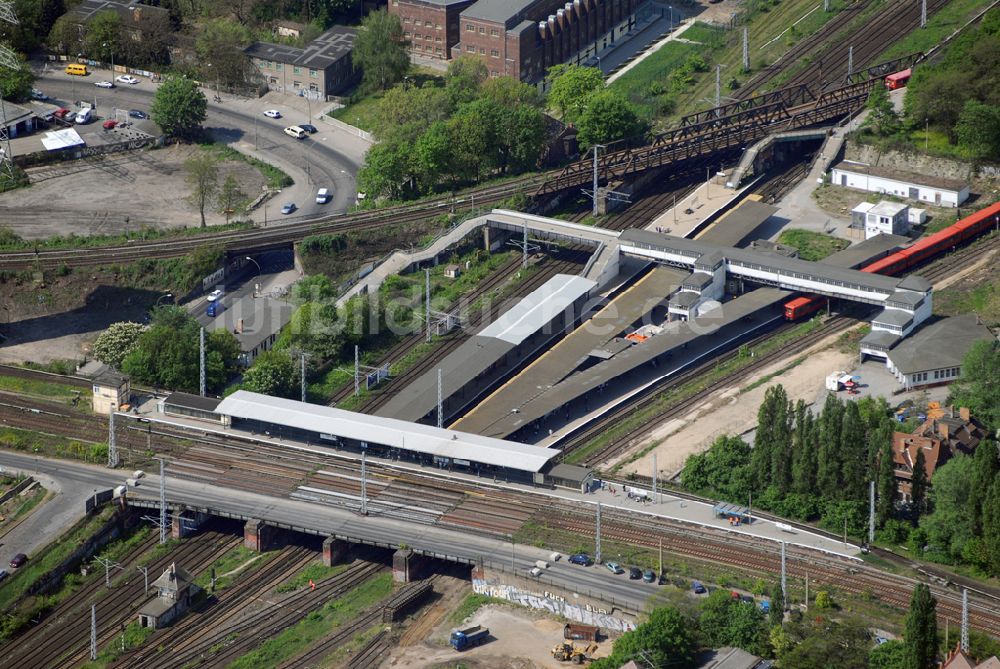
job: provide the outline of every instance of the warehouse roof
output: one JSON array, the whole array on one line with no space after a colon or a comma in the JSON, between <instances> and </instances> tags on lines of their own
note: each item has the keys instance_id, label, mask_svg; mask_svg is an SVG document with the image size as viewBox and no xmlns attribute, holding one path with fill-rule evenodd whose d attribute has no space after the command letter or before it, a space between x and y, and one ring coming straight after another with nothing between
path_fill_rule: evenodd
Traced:
<instances>
[{"instance_id":1,"label":"warehouse roof","mask_svg":"<svg viewBox=\"0 0 1000 669\"><path fill-rule=\"evenodd\" d=\"M832 169L859 174L863 174L910 184L925 186L958 192L966 188L967 184L960 180L896 170L845 160L833 165Z\"/></svg>"},{"instance_id":2,"label":"warehouse roof","mask_svg":"<svg viewBox=\"0 0 1000 669\"><path fill-rule=\"evenodd\" d=\"M593 281L577 276L562 274L557 274L540 287L528 295L503 314L495 321L478 333L482 337L493 337L517 345L550 323L578 299L587 295L597 284Z\"/></svg>"},{"instance_id":3,"label":"warehouse roof","mask_svg":"<svg viewBox=\"0 0 1000 669\"><path fill-rule=\"evenodd\" d=\"M479 0L462 12L460 17L502 23L507 27L512 27L518 22L529 17L522 16L522 12L528 11L539 0ZM544 16L539 15L538 20L546 18L548 13Z\"/></svg>"},{"instance_id":4,"label":"warehouse roof","mask_svg":"<svg viewBox=\"0 0 1000 669\"><path fill-rule=\"evenodd\" d=\"M400 449L442 457L465 459L478 463L526 471L540 472L558 451L513 442L393 419L363 414L240 390L224 399L215 411L221 415L254 420L303 430L331 435L355 441L371 442Z\"/></svg>"},{"instance_id":5,"label":"warehouse roof","mask_svg":"<svg viewBox=\"0 0 1000 669\"><path fill-rule=\"evenodd\" d=\"M265 42L255 42L243 51L250 57L320 70L325 69L351 53L357 33L356 29L339 26L335 26L322 34L303 48Z\"/></svg>"},{"instance_id":6,"label":"warehouse roof","mask_svg":"<svg viewBox=\"0 0 1000 669\"><path fill-rule=\"evenodd\" d=\"M894 366L903 374L911 374L916 372L962 366L963 357L977 341L996 341L996 338L987 327L981 324L976 316L971 313L950 318L945 318L923 327L895 348L889 356Z\"/></svg>"}]
</instances>

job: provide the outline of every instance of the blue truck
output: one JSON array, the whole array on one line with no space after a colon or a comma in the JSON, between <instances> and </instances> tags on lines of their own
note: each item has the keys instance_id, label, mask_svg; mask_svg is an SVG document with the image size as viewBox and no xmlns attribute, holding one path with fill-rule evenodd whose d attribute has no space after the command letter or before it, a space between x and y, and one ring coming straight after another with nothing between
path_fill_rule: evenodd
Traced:
<instances>
[{"instance_id":1,"label":"blue truck","mask_svg":"<svg viewBox=\"0 0 1000 669\"><path fill-rule=\"evenodd\" d=\"M477 625L474 626L453 630L450 637L450 643L456 651L461 651L474 646L480 645L486 641L489 636L489 628Z\"/></svg>"}]
</instances>

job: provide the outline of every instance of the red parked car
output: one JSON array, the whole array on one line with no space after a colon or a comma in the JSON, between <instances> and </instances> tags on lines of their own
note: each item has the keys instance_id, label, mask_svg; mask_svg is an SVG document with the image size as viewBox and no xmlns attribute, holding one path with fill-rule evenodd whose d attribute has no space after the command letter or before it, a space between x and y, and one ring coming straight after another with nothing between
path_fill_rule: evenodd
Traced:
<instances>
[{"instance_id":1,"label":"red parked car","mask_svg":"<svg viewBox=\"0 0 1000 669\"><path fill-rule=\"evenodd\" d=\"M118 123L116 120L110 119L103 122L102 126L105 130L109 130L115 128Z\"/></svg>"}]
</instances>

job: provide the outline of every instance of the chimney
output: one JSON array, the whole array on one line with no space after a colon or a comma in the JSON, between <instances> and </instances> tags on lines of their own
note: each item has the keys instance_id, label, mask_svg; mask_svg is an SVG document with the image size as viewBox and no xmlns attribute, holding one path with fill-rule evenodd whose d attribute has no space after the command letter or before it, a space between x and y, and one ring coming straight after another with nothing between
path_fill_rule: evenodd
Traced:
<instances>
[{"instance_id":1,"label":"chimney","mask_svg":"<svg viewBox=\"0 0 1000 669\"><path fill-rule=\"evenodd\" d=\"M548 25L546 21L539 21L538 23L539 37L543 40L547 38L547 33Z\"/></svg>"},{"instance_id":2,"label":"chimney","mask_svg":"<svg viewBox=\"0 0 1000 669\"><path fill-rule=\"evenodd\" d=\"M947 423L941 421L937 423L938 433L942 439L947 440L949 437L950 432Z\"/></svg>"},{"instance_id":3,"label":"chimney","mask_svg":"<svg viewBox=\"0 0 1000 669\"><path fill-rule=\"evenodd\" d=\"M954 418L954 405L950 405L949 407L950 417L953 418Z\"/></svg>"},{"instance_id":4,"label":"chimney","mask_svg":"<svg viewBox=\"0 0 1000 669\"><path fill-rule=\"evenodd\" d=\"M175 563L171 563L169 571L169 575L168 578L172 581L176 579Z\"/></svg>"},{"instance_id":5,"label":"chimney","mask_svg":"<svg viewBox=\"0 0 1000 669\"><path fill-rule=\"evenodd\" d=\"M968 407L960 407L959 412L960 416L963 421L967 423L971 422L971 418L970 411Z\"/></svg>"}]
</instances>

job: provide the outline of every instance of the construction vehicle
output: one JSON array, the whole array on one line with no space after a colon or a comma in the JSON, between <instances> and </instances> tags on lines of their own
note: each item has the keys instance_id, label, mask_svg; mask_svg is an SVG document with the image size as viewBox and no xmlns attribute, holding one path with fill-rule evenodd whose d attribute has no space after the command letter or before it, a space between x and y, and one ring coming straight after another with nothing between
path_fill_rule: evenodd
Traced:
<instances>
[{"instance_id":1,"label":"construction vehicle","mask_svg":"<svg viewBox=\"0 0 1000 669\"><path fill-rule=\"evenodd\" d=\"M570 643L564 642L556 645L551 651L553 658L562 661L571 661L576 664L582 664L592 658L588 657L598 648L597 644L593 643L585 647L578 647Z\"/></svg>"},{"instance_id":2,"label":"construction vehicle","mask_svg":"<svg viewBox=\"0 0 1000 669\"><path fill-rule=\"evenodd\" d=\"M450 643L456 651L461 651L467 648L484 643L488 638L490 633L488 628L477 625L469 627L453 630L450 637Z\"/></svg>"}]
</instances>

